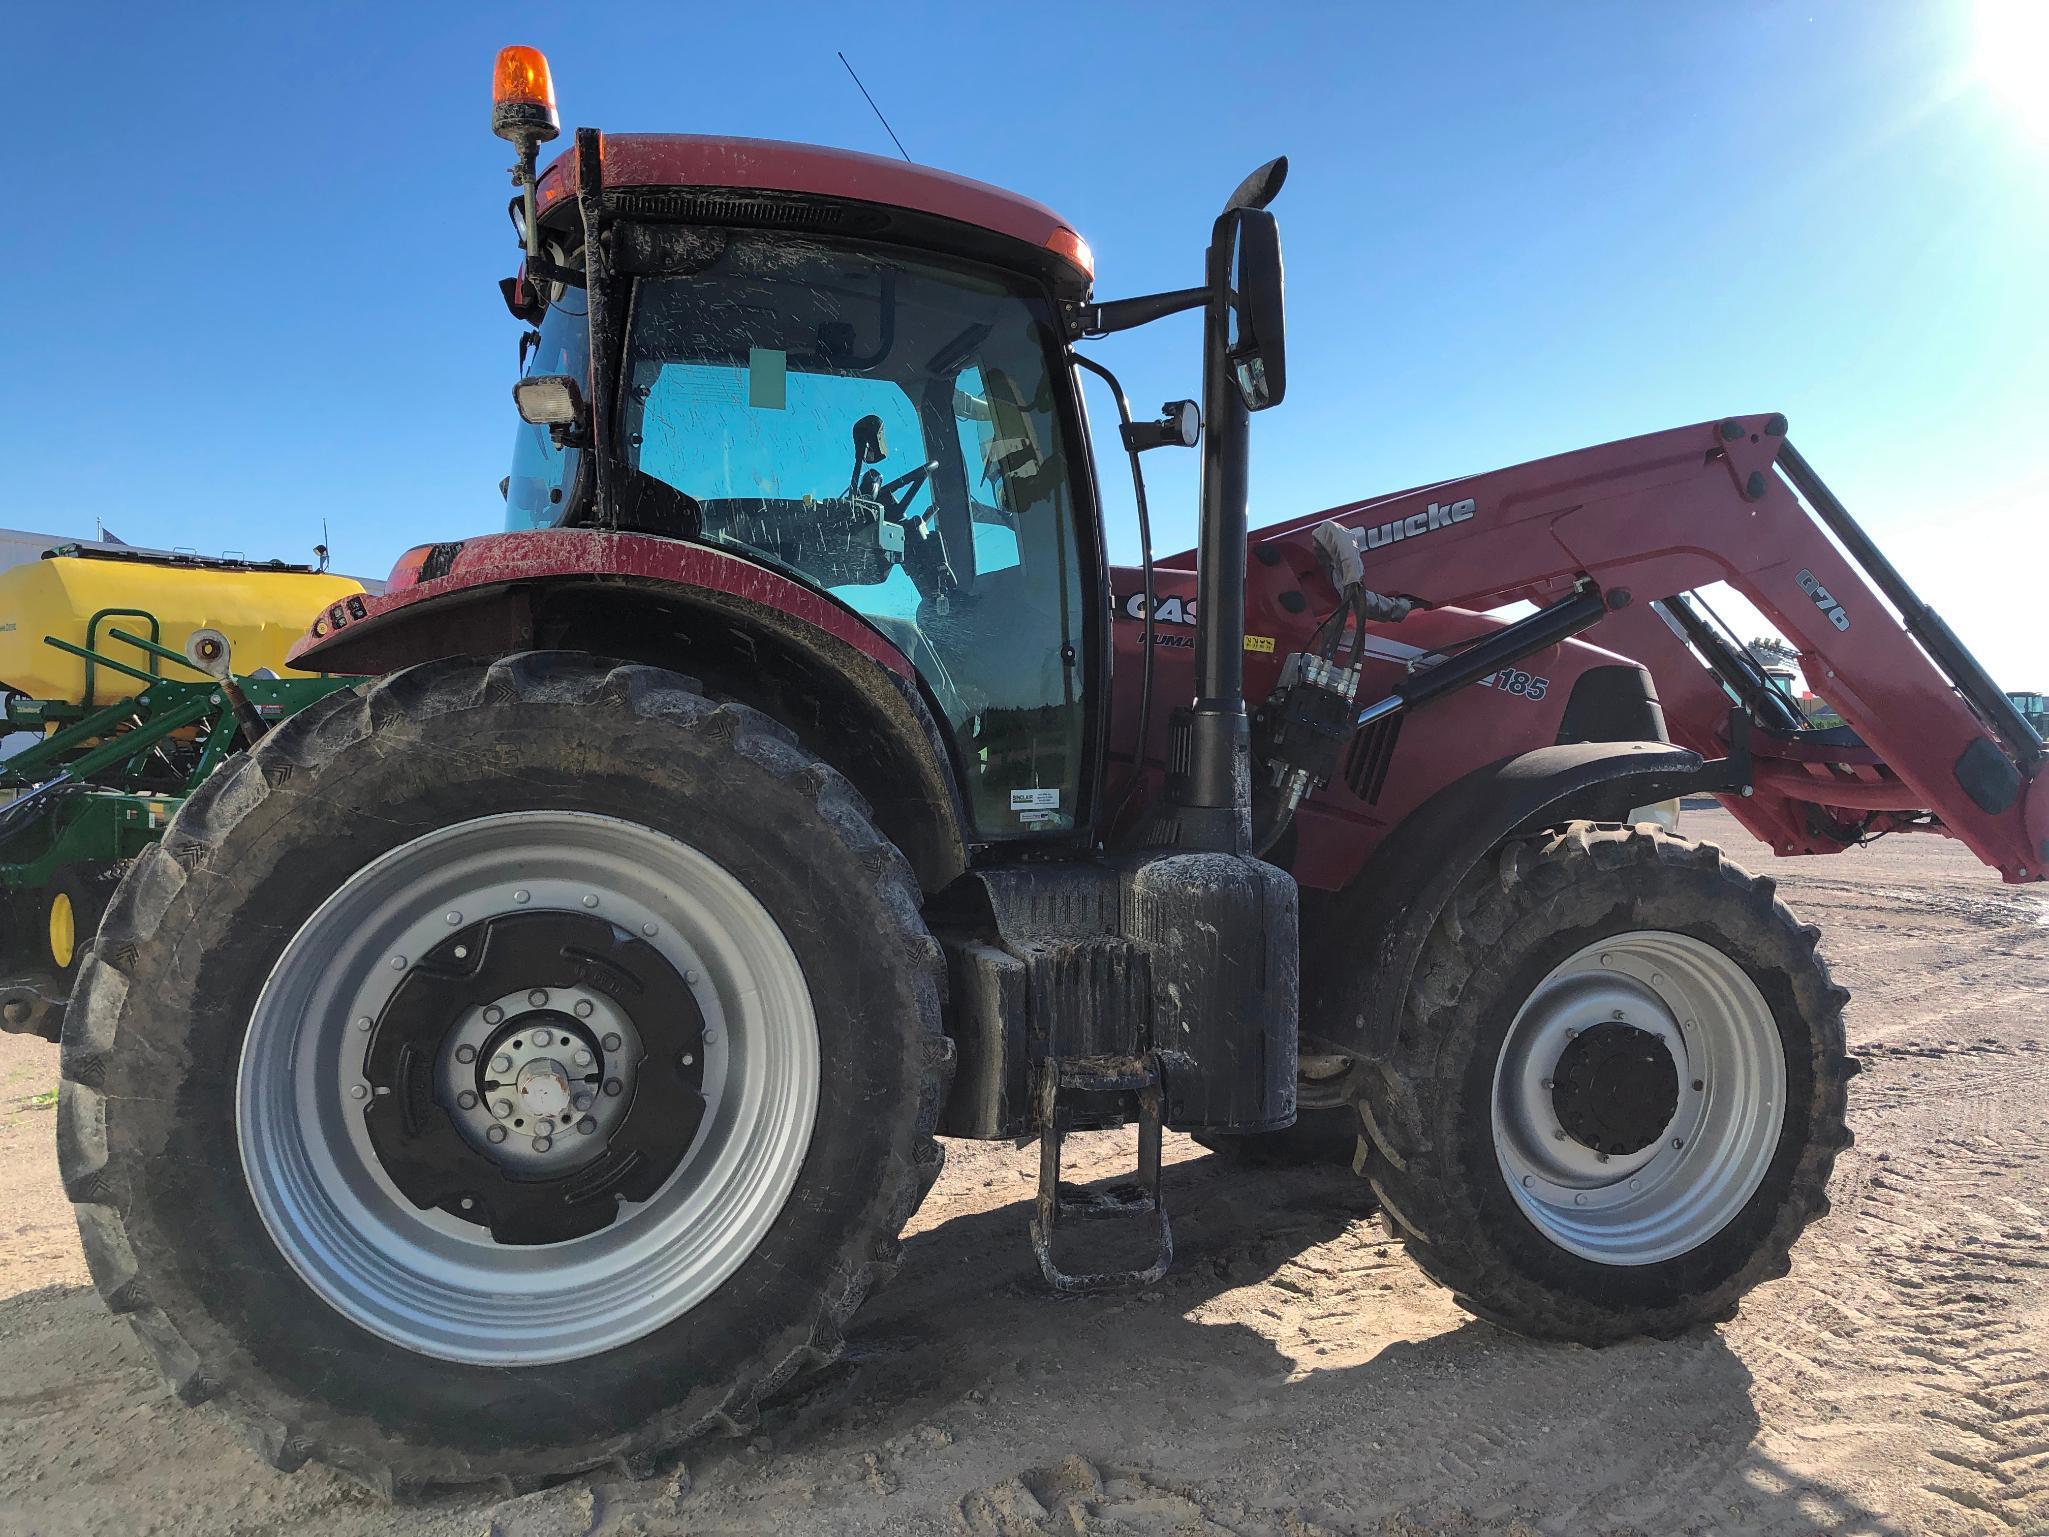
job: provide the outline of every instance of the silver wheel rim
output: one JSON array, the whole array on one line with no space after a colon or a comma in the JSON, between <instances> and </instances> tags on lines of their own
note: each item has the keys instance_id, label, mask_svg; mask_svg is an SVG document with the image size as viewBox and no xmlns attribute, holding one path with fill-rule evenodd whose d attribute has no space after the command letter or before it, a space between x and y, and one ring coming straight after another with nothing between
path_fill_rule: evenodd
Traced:
<instances>
[{"instance_id":1,"label":"silver wheel rim","mask_svg":"<svg viewBox=\"0 0 2049 1537\"><path fill-rule=\"evenodd\" d=\"M258 998L244 1045L237 1090L238 1133L247 1184L270 1235L301 1277L329 1305L368 1331L425 1356L475 1364L528 1365L579 1359L634 1341L683 1315L727 1281L772 1226L796 1181L815 1121L819 1072L816 1024L801 967L775 919L733 876L699 851L643 825L581 812L520 812L445 827L385 854L342 885L288 942ZM375 1017L404 976L404 963L448 936L450 922L549 908L599 914L648 941L687 981L705 1022L704 1120L673 1176L647 1200L626 1206L605 1230L554 1245L498 1245L483 1228L408 1202L381 1166L362 1123L364 1020Z\"/></svg>"},{"instance_id":2,"label":"silver wheel rim","mask_svg":"<svg viewBox=\"0 0 2049 1537\"><path fill-rule=\"evenodd\" d=\"M1784 1116L1786 1069L1778 1028L1769 1006L1751 977L1729 955L1693 937L1660 930L1618 934L1581 949L1547 974L1516 1013L1498 1056L1491 1097L1493 1141L1500 1168L1521 1210L1550 1241L1582 1258L1619 1266L1653 1264L1690 1251L1725 1228L1754 1196L1777 1151ZM1677 1106L1658 1135L1637 1152L1603 1155L1562 1131L1552 1087L1556 1069L1575 1036L1613 1020L1658 1037L1677 1071Z\"/></svg>"}]
</instances>

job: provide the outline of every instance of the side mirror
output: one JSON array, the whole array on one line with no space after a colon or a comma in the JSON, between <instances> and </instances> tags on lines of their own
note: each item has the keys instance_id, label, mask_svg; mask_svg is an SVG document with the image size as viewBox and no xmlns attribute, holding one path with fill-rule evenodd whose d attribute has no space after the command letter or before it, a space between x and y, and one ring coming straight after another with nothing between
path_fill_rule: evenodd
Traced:
<instances>
[{"instance_id":1,"label":"side mirror","mask_svg":"<svg viewBox=\"0 0 2049 1537\"><path fill-rule=\"evenodd\" d=\"M516 407L522 419L531 424L558 427L573 427L582 421L583 403L577 381L571 376L537 376L521 379L512 387Z\"/></svg>"},{"instance_id":2,"label":"side mirror","mask_svg":"<svg viewBox=\"0 0 2049 1537\"><path fill-rule=\"evenodd\" d=\"M1264 208L1240 208L1232 210L1231 312L1227 335L1227 354L1236 383L1248 411L1259 411L1281 403L1286 382L1284 271L1277 222Z\"/></svg>"}]
</instances>

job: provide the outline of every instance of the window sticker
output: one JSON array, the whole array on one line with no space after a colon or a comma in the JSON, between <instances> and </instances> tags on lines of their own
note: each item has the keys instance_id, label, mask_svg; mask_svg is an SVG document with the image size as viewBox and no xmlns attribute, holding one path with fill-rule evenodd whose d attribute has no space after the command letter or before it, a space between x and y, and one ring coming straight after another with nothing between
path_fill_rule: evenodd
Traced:
<instances>
[{"instance_id":1,"label":"window sticker","mask_svg":"<svg viewBox=\"0 0 2049 1537\"><path fill-rule=\"evenodd\" d=\"M754 408L780 411L786 409L787 391L787 353L781 349L751 348L749 355L749 405Z\"/></svg>"},{"instance_id":2,"label":"window sticker","mask_svg":"<svg viewBox=\"0 0 2049 1537\"><path fill-rule=\"evenodd\" d=\"M1010 809L1015 811L1058 810L1061 792L1058 787L1043 788L1012 789L1009 794Z\"/></svg>"}]
</instances>

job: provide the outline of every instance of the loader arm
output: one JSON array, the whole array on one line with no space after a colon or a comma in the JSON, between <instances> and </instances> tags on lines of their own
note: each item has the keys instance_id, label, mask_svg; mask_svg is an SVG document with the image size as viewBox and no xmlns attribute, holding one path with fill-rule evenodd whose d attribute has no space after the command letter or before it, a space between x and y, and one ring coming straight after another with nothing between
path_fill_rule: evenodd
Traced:
<instances>
[{"instance_id":1,"label":"loader arm","mask_svg":"<svg viewBox=\"0 0 2049 1537\"><path fill-rule=\"evenodd\" d=\"M1673 741L1725 763L1724 804L1781 855L1834 852L1886 831L1938 830L1958 838L2009 882L2040 880L2049 861L2049 790L2042 789L2043 742L1939 618L1926 608L1785 439L1785 418L1773 414L1698 424L1360 502L1259 531L1252 545L1276 545L1280 561L1254 560L1255 588L1282 582L1335 598L1309 547L1309 531L1328 520L1358 531L1368 588L1481 610L1521 600L1554 605L1591 577L1610 610L1590 639L1636 659L1654 675ZM1759 608L1795 647L1810 687L1842 716L1850 731L1802 729L1789 702L1757 695L1755 666L1738 645L1721 647L1690 592L1724 580Z\"/></svg>"}]
</instances>

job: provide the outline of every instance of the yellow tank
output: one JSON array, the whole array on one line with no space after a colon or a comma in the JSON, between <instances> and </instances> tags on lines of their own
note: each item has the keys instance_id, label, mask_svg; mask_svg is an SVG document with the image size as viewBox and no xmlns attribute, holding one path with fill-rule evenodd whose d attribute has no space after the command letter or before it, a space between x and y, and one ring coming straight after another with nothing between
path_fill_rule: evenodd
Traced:
<instances>
[{"instance_id":1,"label":"yellow tank","mask_svg":"<svg viewBox=\"0 0 2049 1537\"><path fill-rule=\"evenodd\" d=\"M103 704L135 692L143 685L112 669L94 668L91 700L86 699L86 661L43 642L50 635L84 647L95 615L111 610L142 610L156 617L155 636L146 620L127 613L102 616L91 644L102 654L148 670L152 665L141 649L110 638L117 627L181 652L192 632L206 627L225 633L232 647L234 671L245 675L267 667L282 676L305 676L284 666L286 654L317 613L338 600L365 591L359 581L333 574L121 556L62 555L24 563L0 572L0 683L38 700ZM171 681L197 681L200 675L165 660L157 669Z\"/></svg>"}]
</instances>

